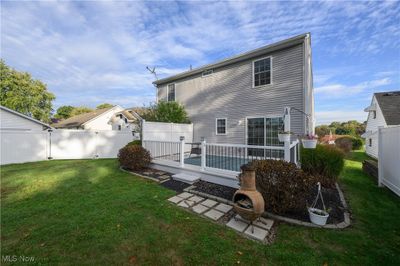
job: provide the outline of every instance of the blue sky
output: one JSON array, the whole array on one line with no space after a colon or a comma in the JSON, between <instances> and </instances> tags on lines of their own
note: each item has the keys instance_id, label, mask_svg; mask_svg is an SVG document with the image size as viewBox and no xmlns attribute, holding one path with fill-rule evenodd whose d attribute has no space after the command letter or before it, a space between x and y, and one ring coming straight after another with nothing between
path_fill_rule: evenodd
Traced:
<instances>
[{"instance_id":1,"label":"blue sky","mask_svg":"<svg viewBox=\"0 0 400 266\"><path fill-rule=\"evenodd\" d=\"M306 32L311 32L312 39L314 81L317 124L326 123L334 120L345 121L350 119L365 120L367 115L361 110L368 105L373 92L400 89L400 2L395 1L379 2L246 2L239 1L229 2L204 1L200 2L127 2L89 1L59 2L52 1L30 2L11 2L1 1L1 56L7 64L19 70L27 71L47 84L49 90L56 94L55 108L64 104L95 106L100 103L107 102L127 107L141 106L155 100L155 90L151 83L153 78L144 67L155 65L160 78L189 69L190 64L195 67Z\"/></svg>"}]
</instances>

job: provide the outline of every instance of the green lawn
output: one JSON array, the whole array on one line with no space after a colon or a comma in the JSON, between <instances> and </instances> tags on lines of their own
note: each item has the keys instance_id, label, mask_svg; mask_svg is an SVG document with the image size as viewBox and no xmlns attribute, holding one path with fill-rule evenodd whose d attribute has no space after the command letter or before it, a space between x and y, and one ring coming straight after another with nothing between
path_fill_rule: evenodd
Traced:
<instances>
[{"instance_id":1,"label":"green lawn","mask_svg":"<svg viewBox=\"0 0 400 266\"><path fill-rule=\"evenodd\" d=\"M352 211L353 227L343 230L324 230L279 224L275 242L268 246L243 238L230 229L180 209L165 201L175 193L144 179L119 171L116 160L82 160L52 161L5 166L1 168L1 233L2 255L33 256L37 264L127 264L132 263L154 265L206 265L235 264L239 262L244 265L276 264L283 265L360 265L400 265L400 199L386 189L376 187L371 178L361 172L361 161L365 155L357 151L346 162L346 167L340 182Z\"/></svg>"}]
</instances>

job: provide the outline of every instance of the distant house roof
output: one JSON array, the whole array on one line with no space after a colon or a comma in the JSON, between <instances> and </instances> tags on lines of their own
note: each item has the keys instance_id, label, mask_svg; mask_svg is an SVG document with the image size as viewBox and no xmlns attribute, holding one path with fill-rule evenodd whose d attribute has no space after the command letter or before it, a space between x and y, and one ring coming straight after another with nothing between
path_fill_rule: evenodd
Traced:
<instances>
[{"instance_id":1,"label":"distant house roof","mask_svg":"<svg viewBox=\"0 0 400 266\"><path fill-rule=\"evenodd\" d=\"M78 115L69 118L65 120L59 122L55 124L53 124L53 127L58 128L78 128L82 127L82 125L114 108L115 106L111 107L109 107L96 110L95 110L91 112Z\"/></svg>"},{"instance_id":2,"label":"distant house roof","mask_svg":"<svg viewBox=\"0 0 400 266\"><path fill-rule=\"evenodd\" d=\"M323 143L328 143L330 141L334 141L339 138L344 136L342 135L337 135L333 134L331 135L326 135L320 138L320 142Z\"/></svg>"},{"instance_id":3,"label":"distant house roof","mask_svg":"<svg viewBox=\"0 0 400 266\"><path fill-rule=\"evenodd\" d=\"M52 128L51 126L38 120L28 116L21 113L8 108L0 105L0 109L7 111L23 118L27 119L31 121L39 124L47 128Z\"/></svg>"},{"instance_id":4,"label":"distant house roof","mask_svg":"<svg viewBox=\"0 0 400 266\"><path fill-rule=\"evenodd\" d=\"M400 91L394 91L390 92L386 92L376 93L374 94L379 104L380 108L381 109L387 125L400 125Z\"/></svg>"},{"instance_id":5,"label":"distant house roof","mask_svg":"<svg viewBox=\"0 0 400 266\"><path fill-rule=\"evenodd\" d=\"M153 84L159 85L179 79L187 77L193 75L201 73L206 70L216 68L235 63L245 60L249 59L269 53L275 51L283 49L298 44L302 43L306 37L310 36L310 33L306 33L284 40L268 45L231 57L222 60L214 63L209 64L187 71L165 78L154 81Z\"/></svg>"}]
</instances>

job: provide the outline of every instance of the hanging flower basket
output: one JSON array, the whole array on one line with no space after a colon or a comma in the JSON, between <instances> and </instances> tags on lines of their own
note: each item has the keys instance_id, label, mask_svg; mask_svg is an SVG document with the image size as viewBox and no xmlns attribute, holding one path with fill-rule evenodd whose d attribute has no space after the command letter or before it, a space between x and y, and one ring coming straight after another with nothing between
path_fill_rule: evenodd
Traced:
<instances>
[{"instance_id":1,"label":"hanging flower basket","mask_svg":"<svg viewBox=\"0 0 400 266\"><path fill-rule=\"evenodd\" d=\"M307 149L314 149L316 148L318 136L317 135L307 134L302 140L303 147Z\"/></svg>"},{"instance_id":2,"label":"hanging flower basket","mask_svg":"<svg viewBox=\"0 0 400 266\"><path fill-rule=\"evenodd\" d=\"M323 210L315 208L308 208L309 215L310 219L311 222L318 225L326 225L327 220L329 216L329 213Z\"/></svg>"},{"instance_id":3,"label":"hanging flower basket","mask_svg":"<svg viewBox=\"0 0 400 266\"><path fill-rule=\"evenodd\" d=\"M320 182L317 183L318 189L317 195L312 205L308 209L310 221L315 224L320 225L326 225L329 214L326 210L326 209L322 195L321 190L321 186ZM316 208L317 203L319 199L320 199L322 203L323 209L320 209Z\"/></svg>"},{"instance_id":4,"label":"hanging flower basket","mask_svg":"<svg viewBox=\"0 0 400 266\"><path fill-rule=\"evenodd\" d=\"M278 133L278 138L280 142L283 142L290 141L291 137L291 133L289 132L281 132L283 133Z\"/></svg>"},{"instance_id":5,"label":"hanging flower basket","mask_svg":"<svg viewBox=\"0 0 400 266\"><path fill-rule=\"evenodd\" d=\"M315 139L302 139L302 143L304 148L309 149L315 149L317 144L317 140Z\"/></svg>"}]
</instances>

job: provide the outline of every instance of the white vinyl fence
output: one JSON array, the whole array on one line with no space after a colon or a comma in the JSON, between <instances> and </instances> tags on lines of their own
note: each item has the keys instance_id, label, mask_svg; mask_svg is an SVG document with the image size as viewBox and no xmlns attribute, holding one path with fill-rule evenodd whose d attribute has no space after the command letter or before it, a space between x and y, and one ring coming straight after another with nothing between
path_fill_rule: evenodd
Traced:
<instances>
[{"instance_id":1,"label":"white vinyl fence","mask_svg":"<svg viewBox=\"0 0 400 266\"><path fill-rule=\"evenodd\" d=\"M158 122L151 122L143 121L142 126L142 130L143 138L141 139L148 141L168 141L179 142L181 136L185 136L185 142L190 143L193 141L193 124L166 123Z\"/></svg>"},{"instance_id":2,"label":"white vinyl fence","mask_svg":"<svg viewBox=\"0 0 400 266\"><path fill-rule=\"evenodd\" d=\"M378 164L379 178L379 185L383 185L389 188L395 193L400 196L400 126L393 126L395 127L380 128L379 131Z\"/></svg>"},{"instance_id":3,"label":"white vinyl fence","mask_svg":"<svg viewBox=\"0 0 400 266\"><path fill-rule=\"evenodd\" d=\"M119 150L129 142L133 140L132 132L116 131L98 131L76 130L54 130L53 132L41 131L24 131L5 130L0 131L1 145L1 153L0 164L19 163L46 160L50 157L53 159L76 159L99 158L116 158Z\"/></svg>"}]
</instances>

